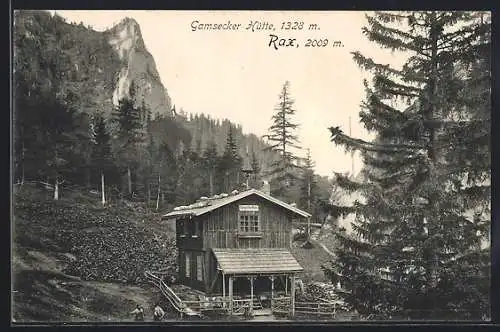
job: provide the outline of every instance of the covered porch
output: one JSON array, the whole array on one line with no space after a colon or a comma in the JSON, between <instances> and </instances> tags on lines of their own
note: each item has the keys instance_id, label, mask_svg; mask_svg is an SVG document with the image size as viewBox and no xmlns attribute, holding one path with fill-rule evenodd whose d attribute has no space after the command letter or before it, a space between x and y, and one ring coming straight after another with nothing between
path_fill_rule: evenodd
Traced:
<instances>
[{"instance_id":1,"label":"covered porch","mask_svg":"<svg viewBox=\"0 0 500 332\"><path fill-rule=\"evenodd\" d=\"M295 307L295 297L291 295L295 293L295 282L296 274L304 270L290 252L284 249L212 249L217 262L217 268L221 281L221 293L230 315L252 315L267 313L277 313L294 315Z\"/></svg>"}]
</instances>

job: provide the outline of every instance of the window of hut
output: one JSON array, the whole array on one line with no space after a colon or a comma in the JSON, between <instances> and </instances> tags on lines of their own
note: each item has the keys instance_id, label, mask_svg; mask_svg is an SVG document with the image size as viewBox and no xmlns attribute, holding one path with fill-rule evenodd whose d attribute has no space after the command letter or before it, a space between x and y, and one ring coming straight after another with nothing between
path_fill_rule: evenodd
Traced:
<instances>
[{"instance_id":1,"label":"window of hut","mask_svg":"<svg viewBox=\"0 0 500 332\"><path fill-rule=\"evenodd\" d=\"M255 233L260 231L260 226L259 209L258 205L239 205L239 229L240 233Z\"/></svg>"}]
</instances>

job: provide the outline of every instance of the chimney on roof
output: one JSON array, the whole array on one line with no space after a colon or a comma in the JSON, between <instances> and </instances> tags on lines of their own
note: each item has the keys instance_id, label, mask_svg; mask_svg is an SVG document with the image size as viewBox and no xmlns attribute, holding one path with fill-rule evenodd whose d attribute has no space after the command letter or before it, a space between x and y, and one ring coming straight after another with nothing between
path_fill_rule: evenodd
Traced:
<instances>
[{"instance_id":1,"label":"chimney on roof","mask_svg":"<svg viewBox=\"0 0 500 332\"><path fill-rule=\"evenodd\" d=\"M262 188L261 191L268 195L270 195L270 185L269 181L265 180L263 180L264 183Z\"/></svg>"}]
</instances>

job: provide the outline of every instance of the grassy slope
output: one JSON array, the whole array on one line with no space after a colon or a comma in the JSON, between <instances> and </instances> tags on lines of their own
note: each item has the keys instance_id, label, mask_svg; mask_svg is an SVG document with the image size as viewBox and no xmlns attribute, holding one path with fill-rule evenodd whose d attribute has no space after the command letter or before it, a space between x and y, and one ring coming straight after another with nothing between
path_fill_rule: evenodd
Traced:
<instances>
[{"instance_id":1,"label":"grassy slope","mask_svg":"<svg viewBox=\"0 0 500 332\"><path fill-rule=\"evenodd\" d=\"M105 210L97 208L98 198L81 195L66 195L58 202L51 201L50 196L41 189L26 185L15 193L13 225L12 290L12 298L13 304L12 317L15 322L64 321L129 321L132 317L128 314L138 302L144 306L147 318L152 316L152 306L160 297L157 290L146 284L134 285L129 283L117 282L87 281L65 273L68 267L83 266L80 271L88 277L92 271L108 268L111 272L127 266L128 262L123 260L115 266L108 262L109 267L103 267L101 261L110 259L105 250L111 250L106 247L97 248L99 255L88 248L100 242L107 242L107 232L95 231L104 227L97 225L93 225L84 218L86 214L107 216ZM122 220L120 226L112 221L106 222L106 229L121 229L131 240L136 236L145 236L145 242L156 234L173 232L168 226L159 223L155 216L147 216L143 223L144 214L122 207L111 212L115 220ZM146 249L158 249L158 246L146 246ZM141 268L135 271L132 265L129 270L139 273ZM95 257L85 257L86 253ZM91 232L89 236L82 235Z\"/></svg>"}]
</instances>

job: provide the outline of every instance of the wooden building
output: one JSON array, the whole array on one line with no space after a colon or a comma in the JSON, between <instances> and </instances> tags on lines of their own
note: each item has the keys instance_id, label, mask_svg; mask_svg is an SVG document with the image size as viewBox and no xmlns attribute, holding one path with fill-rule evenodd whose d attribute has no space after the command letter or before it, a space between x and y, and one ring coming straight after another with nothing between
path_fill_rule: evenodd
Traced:
<instances>
[{"instance_id":1,"label":"wooden building","mask_svg":"<svg viewBox=\"0 0 500 332\"><path fill-rule=\"evenodd\" d=\"M272 300L278 294L294 294L295 275L303 270L289 250L292 242L292 220L309 218L310 214L256 189L250 189L245 191L218 195L210 198L202 197L194 204L178 207L162 217L163 221L175 219L178 253L179 281L210 296L221 296L229 301L230 313L238 299L250 299L251 309L254 305L254 299ZM293 296L289 296L293 313Z\"/></svg>"}]
</instances>

